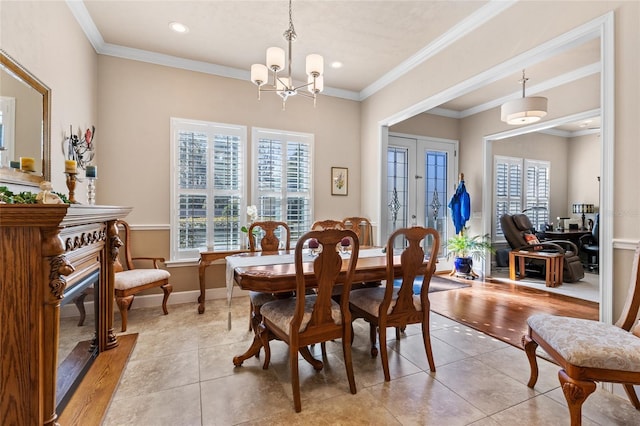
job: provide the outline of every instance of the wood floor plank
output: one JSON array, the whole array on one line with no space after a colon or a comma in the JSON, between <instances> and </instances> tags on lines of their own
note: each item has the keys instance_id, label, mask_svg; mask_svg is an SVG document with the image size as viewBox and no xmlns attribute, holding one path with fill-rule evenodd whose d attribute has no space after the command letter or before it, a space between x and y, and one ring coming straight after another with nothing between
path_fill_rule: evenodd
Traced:
<instances>
[{"instance_id":1,"label":"wood floor plank","mask_svg":"<svg viewBox=\"0 0 640 426\"><path fill-rule=\"evenodd\" d=\"M58 423L63 426L70 426L79 425L85 426L100 425L107 410L125 367L137 340L138 333L118 335L118 347L101 353L96 359L69 401L63 412L59 415Z\"/></svg>"},{"instance_id":2,"label":"wood floor plank","mask_svg":"<svg viewBox=\"0 0 640 426\"><path fill-rule=\"evenodd\" d=\"M487 282L475 280L460 280L469 283L470 287L428 294L431 304L431 310L455 321L460 322L517 347L522 348L521 338L527 331L526 321L529 316L538 313L545 313L596 320L599 318L599 303L592 302L509 283L495 282Z\"/></svg>"}]
</instances>

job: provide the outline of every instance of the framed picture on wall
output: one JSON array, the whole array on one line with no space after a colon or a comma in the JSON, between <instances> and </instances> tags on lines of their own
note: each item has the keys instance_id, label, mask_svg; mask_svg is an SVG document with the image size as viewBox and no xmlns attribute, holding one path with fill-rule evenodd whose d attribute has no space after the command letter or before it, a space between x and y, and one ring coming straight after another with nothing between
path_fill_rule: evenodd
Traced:
<instances>
[{"instance_id":1,"label":"framed picture on wall","mask_svg":"<svg viewBox=\"0 0 640 426\"><path fill-rule=\"evenodd\" d=\"M348 195L348 168L338 167L331 167L331 195Z\"/></svg>"}]
</instances>

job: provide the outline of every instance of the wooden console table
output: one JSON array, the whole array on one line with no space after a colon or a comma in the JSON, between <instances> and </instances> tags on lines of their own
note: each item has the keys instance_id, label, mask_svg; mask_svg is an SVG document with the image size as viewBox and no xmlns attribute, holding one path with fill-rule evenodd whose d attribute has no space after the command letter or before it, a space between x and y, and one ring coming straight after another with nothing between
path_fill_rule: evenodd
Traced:
<instances>
[{"instance_id":1,"label":"wooden console table","mask_svg":"<svg viewBox=\"0 0 640 426\"><path fill-rule=\"evenodd\" d=\"M60 327L60 306L66 291L73 293L74 286L82 287L90 279L97 284L96 294L97 300L95 337L90 344L95 351L95 358L100 359L100 353L116 347L118 342L113 329L114 277L113 264L121 244L115 224L115 220L126 216L132 208L115 206L51 205L0 205L0 309L0 418L3 425L57 425L58 409L56 390L59 379L67 380L80 378L84 371L74 372L74 377L58 378L58 350Z\"/></svg>"},{"instance_id":2,"label":"wooden console table","mask_svg":"<svg viewBox=\"0 0 640 426\"><path fill-rule=\"evenodd\" d=\"M234 251L219 251L201 252L199 262L199 277L200 295L198 298L198 313L201 314L205 312L205 276L206 268L217 261L222 260L228 256L249 251L247 250L236 250Z\"/></svg>"},{"instance_id":3,"label":"wooden console table","mask_svg":"<svg viewBox=\"0 0 640 426\"><path fill-rule=\"evenodd\" d=\"M525 258L545 260L545 283L547 287L557 287L561 285L563 280L563 265L564 255L560 253L537 252L512 250L509 255L509 272L511 280L518 280L526 277L525 266ZM518 261L518 268L519 274L516 276L516 258Z\"/></svg>"}]
</instances>

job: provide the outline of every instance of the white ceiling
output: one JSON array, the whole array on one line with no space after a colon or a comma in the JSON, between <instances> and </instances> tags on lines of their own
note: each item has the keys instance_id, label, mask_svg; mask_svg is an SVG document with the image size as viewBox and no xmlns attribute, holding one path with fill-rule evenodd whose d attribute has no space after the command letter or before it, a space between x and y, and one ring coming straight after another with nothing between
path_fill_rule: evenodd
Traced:
<instances>
[{"instance_id":1,"label":"white ceiling","mask_svg":"<svg viewBox=\"0 0 640 426\"><path fill-rule=\"evenodd\" d=\"M293 45L292 59L294 79L304 81L304 59L307 54L320 53L325 59L325 94L354 99L363 99L390 82L414 64L427 60L433 53L509 8L514 3L510 1L360 0L294 0L292 15L297 37ZM266 48L272 46L287 47L282 34L288 27L288 2L284 0L224 0L198 1L176 0L165 1L143 0L92 0L66 1L98 53L164 64L248 80L251 63L264 63ZM575 80L592 77L599 72L600 45L596 38L527 67L527 94L539 94ZM444 115L463 117L494 107L521 94L521 69L441 106L435 112ZM178 34L170 30L168 24L176 20L190 27L187 34ZM333 69L328 65L334 61L343 62L343 68Z\"/></svg>"}]
</instances>

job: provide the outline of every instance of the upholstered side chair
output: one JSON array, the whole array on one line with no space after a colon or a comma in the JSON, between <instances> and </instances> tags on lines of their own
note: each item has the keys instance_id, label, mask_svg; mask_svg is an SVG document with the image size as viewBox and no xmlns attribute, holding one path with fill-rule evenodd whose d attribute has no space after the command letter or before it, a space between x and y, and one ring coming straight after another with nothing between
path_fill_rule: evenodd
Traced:
<instances>
[{"instance_id":1,"label":"upholstered side chair","mask_svg":"<svg viewBox=\"0 0 640 426\"><path fill-rule=\"evenodd\" d=\"M630 283L626 301L621 315L614 325L597 321L544 314L537 314L528 318L528 332L522 339L531 370L528 386L534 389L538 376L536 350L539 345L560 367L558 376L569 409L571 426L581 426L581 408L588 396L596 390L596 382L606 382L622 384L630 401L636 409L640 409L640 402L633 385L640 385L640 324L637 320L640 307L640 245L635 252Z\"/></svg>"},{"instance_id":2,"label":"upholstered side chair","mask_svg":"<svg viewBox=\"0 0 640 426\"><path fill-rule=\"evenodd\" d=\"M282 241L284 250L290 250L290 229L285 222L277 221L258 221L251 224L248 230L249 240L249 248L250 252L256 252L260 249L264 252L278 252L281 246L281 241L276 234L276 230L280 229L284 237ZM260 307L266 302L289 296L289 294L283 295L276 295L269 293L254 291L250 291L249 295L250 305L250 313L249 330L257 330L258 325L261 321ZM256 241L261 234L259 248Z\"/></svg>"},{"instance_id":3,"label":"upholstered side chair","mask_svg":"<svg viewBox=\"0 0 640 426\"><path fill-rule=\"evenodd\" d=\"M359 245L357 237L353 231L329 229L322 231L311 231L302 236L297 242L295 251L296 289L295 297L265 303L261 309L263 320L261 326L260 337L265 349L264 369L268 367L270 360L270 352L269 341L274 337L289 344L289 357L291 380L295 411L301 412L301 398L298 365L298 352L311 362L315 369L323 369L323 364L312 358L308 346L313 344L335 339L342 339L343 356L351 394L356 393L351 352L352 333L349 306L349 297L359 252ZM302 263L305 244L311 239L318 241L320 252L313 261L311 270ZM346 265L343 269L343 258L338 251L338 247L344 238L349 238L351 245L351 253L345 260ZM332 291L338 280L342 285L342 294L340 304L332 298ZM306 288L314 287L318 290L313 294L306 294Z\"/></svg>"},{"instance_id":4,"label":"upholstered side chair","mask_svg":"<svg viewBox=\"0 0 640 426\"><path fill-rule=\"evenodd\" d=\"M130 226L123 220L117 220L117 226L125 232L119 236L124 237L123 249L120 250L120 255L124 258L124 263L117 259L114 266L115 272L115 280L114 284L116 304L117 304L121 315L122 323L121 331L124 332L127 328L127 315L136 294L142 291L157 287L161 288L164 294L162 308L165 315L168 315L167 304L169 296L172 291L172 286L169 282L170 274L168 271L159 268L158 263L164 262L164 258L156 257L132 257L130 244L131 238ZM136 268L134 261L138 263L142 261L151 262L153 268Z\"/></svg>"},{"instance_id":5,"label":"upholstered side chair","mask_svg":"<svg viewBox=\"0 0 640 426\"><path fill-rule=\"evenodd\" d=\"M387 327L403 328L410 324L421 324L424 347L431 371L436 372L431 346L429 325L430 315L430 304L428 296L429 283L435 270L440 243L439 233L434 228L412 227L396 230L388 239L386 250L387 261L386 284L381 287L368 288L353 290L350 299L350 307L353 319L362 318L370 324L371 356L377 356L376 339L376 328L379 334L381 361L386 381L390 381L386 335ZM399 250L399 260L402 270L402 282L400 288L394 287L394 279ZM413 288L415 277L424 275L420 295L414 295ZM426 258L423 244L429 247ZM406 247L398 250L393 247ZM406 241L406 245L402 241Z\"/></svg>"},{"instance_id":6,"label":"upholstered side chair","mask_svg":"<svg viewBox=\"0 0 640 426\"><path fill-rule=\"evenodd\" d=\"M360 242L360 246L371 246L373 243L373 234L372 225L369 219L364 217L347 217L342 220L345 229L350 229L354 231L358 237Z\"/></svg>"}]
</instances>

